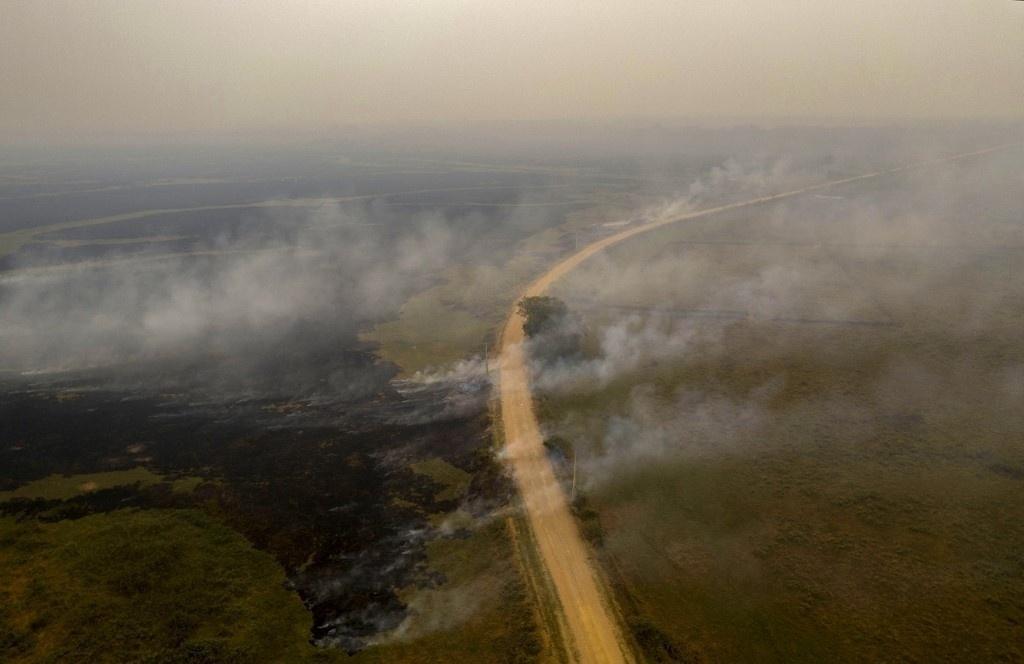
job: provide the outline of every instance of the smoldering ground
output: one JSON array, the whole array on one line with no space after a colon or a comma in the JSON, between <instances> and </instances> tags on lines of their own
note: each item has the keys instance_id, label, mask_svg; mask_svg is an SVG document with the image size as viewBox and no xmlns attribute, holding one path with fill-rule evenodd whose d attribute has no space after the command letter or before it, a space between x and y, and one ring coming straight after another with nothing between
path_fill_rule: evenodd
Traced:
<instances>
[{"instance_id":1,"label":"smoldering ground","mask_svg":"<svg viewBox=\"0 0 1024 664\"><path fill-rule=\"evenodd\" d=\"M360 386L358 377L331 369L331 354L353 346L358 328L395 316L400 305L412 293L430 286L443 269L458 261L487 266L497 239L545 226L554 219L549 209L516 206L514 198L509 206L486 215L473 210L444 211L377 206L326 206L270 224L253 224L260 232L211 239L183 255L127 254L84 263L57 265L23 265L0 276L0 369L15 371L54 371L118 365L129 374L144 363L164 375L176 362L202 374L192 385L213 390L264 391L272 385L282 395L318 392L365 394L381 383L377 377Z\"/></svg>"},{"instance_id":2,"label":"smoldering ground","mask_svg":"<svg viewBox=\"0 0 1024 664\"><path fill-rule=\"evenodd\" d=\"M440 382L434 383L433 408L422 398L411 401L396 391L344 403L308 401L296 411L266 411L266 401L180 403L168 395L149 396L109 389L83 389L80 374L72 380L35 376L29 382L5 383L0 408L0 457L4 470L0 485L5 490L48 475L128 470L143 465L166 477L194 476L203 480L193 494L178 494L156 487L132 486L86 494L69 501L17 500L0 504L3 514L54 520L126 508L170 508L215 509L219 517L277 560L314 618L312 637L318 644L356 651L412 619L413 609L396 589L445 590L448 582L429 565L426 547L437 539L465 537L501 511L510 490L490 453L486 413L466 410L440 418L426 418L425 412L442 410L447 399ZM473 477L462 496L443 496L444 486L410 469L413 462L440 459ZM450 512L454 516L434 526L429 514Z\"/></svg>"},{"instance_id":3,"label":"smoldering ground","mask_svg":"<svg viewBox=\"0 0 1024 664\"><path fill-rule=\"evenodd\" d=\"M127 470L141 464L161 474L198 476L206 480L194 496L170 496L140 488L77 499L74 505L5 504L4 510L36 514L49 509L78 514L128 507L193 507L214 505L228 523L278 560L314 618L312 638L317 644L359 651L384 631L400 630L395 639L422 633L397 588L416 588L454 598L444 578L428 566L425 547L436 538L464 537L500 512L510 489L491 456L485 409L490 383L479 359L393 381L397 368L374 357L372 344L357 340L359 328L393 316L407 296L431 285L452 262L490 256L491 247L553 221L547 210L518 207L513 203L488 216L473 211L331 206L280 223L272 232L218 238L186 256L117 255L89 265L25 265L0 276L0 365L15 372L3 375L0 433L4 489L53 474ZM462 497L440 497L445 487L409 469L411 462L440 459L473 478ZM434 512L463 514L434 527L427 518Z\"/></svg>"},{"instance_id":4,"label":"smoldering ground","mask_svg":"<svg viewBox=\"0 0 1024 664\"><path fill-rule=\"evenodd\" d=\"M332 392L332 396L240 399L230 390L205 400L201 393L152 394L122 387L124 368L111 380L95 377L99 370L28 376L4 380L0 412L0 459L5 470L0 481L4 490L47 475L126 470L142 464L167 477L196 476L204 479L194 494L180 495L137 487L88 494L70 501L15 501L2 504L3 513L56 519L125 508L208 508L215 504L219 517L277 559L313 617L312 641L320 645L357 651L383 638L413 638L429 625L455 627L454 615L432 616L417 610L422 602L450 604L461 591L429 565L426 546L439 539L467 537L499 514L508 499L509 486L489 452L490 437L485 412L487 388L472 362L450 373L415 377L393 388L385 383L369 396ZM444 486L409 469L412 462L441 459L473 478L462 496L443 497ZM453 515L434 525L427 517L435 512ZM407 588L408 597L398 595L398 588Z\"/></svg>"}]
</instances>

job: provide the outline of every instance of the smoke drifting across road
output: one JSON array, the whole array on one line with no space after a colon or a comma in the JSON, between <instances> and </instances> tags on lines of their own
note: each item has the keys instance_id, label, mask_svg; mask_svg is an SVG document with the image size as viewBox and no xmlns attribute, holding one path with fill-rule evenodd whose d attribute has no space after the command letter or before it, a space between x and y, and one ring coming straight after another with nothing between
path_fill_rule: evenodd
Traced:
<instances>
[{"instance_id":1,"label":"smoke drifting across road","mask_svg":"<svg viewBox=\"0 0 1024 664\"><path fill-rule=\"evenodd\" d=\"M609 406L607 423L583 420L571 409L549 424L551 433L573 438L581 450L585 481L599 483L624 467L669 458L743 453L763 443L763 424L805 412L830 413L834 417L870 420L869 412L904 413L936 388L970 392L1010 407L1020 390L1013 384L1024 359L1003 343L1024 301L1024 274L1015 269L1024 250L1024 220L1020 206L1022 150L1013 146L1000 152L808 194L753 208L736 210L656 231L594 256L554 291L588 319L592 353L587 358L535 365L534 387L556 402L636 386ZM654 219L699 207L709 189L725 199L778 192L815 177L791 173L782 163L748 173L732 163L643 217ZM862 362L869 387L837 385L809 400L793 400L794 367L816 363L824 367L845 365ZM759 382L735 384L720 367L747 363L764 368ZM938 363L918 348L943 343L951 353ZM980 361L994 342L1006 351L1002 362ZM672 387L685 375L694 375L690 386Z\"/></svg>"},{"instance_id":2,"label":"smoke drifting across road","mask_svg":"<svg viewBox=\"0 0 1024 664\"><path fill-rule=\"evenodd\" d=\"M373 391L394 372L384 368L368 382L337 365L335 358L356 344L356 332L374 322L392 318L409 296L430 286L446 268L461 262L469 269L487 269L494 245L553 223L553 209L518 205L547 195L544 188L538 193L502 194L511 202L502 207L450 209L440 206L387 206L373 200L364 205L326 205L279 212L272 207L241 212L243 230L198 241L182 252L168 253L156 243L151 250L104 254L102 260L43 265L26 262L0 274L0 370L45 372L116 367L126 374L152 373L175 380L190 374L195 387L211 391L264 392L298 396L314 393L357 396ZM90 228L57 233L56 240L71 242L107 241ZM131 233L120 227L108 233Z\"/></svg>"}]
</instances>

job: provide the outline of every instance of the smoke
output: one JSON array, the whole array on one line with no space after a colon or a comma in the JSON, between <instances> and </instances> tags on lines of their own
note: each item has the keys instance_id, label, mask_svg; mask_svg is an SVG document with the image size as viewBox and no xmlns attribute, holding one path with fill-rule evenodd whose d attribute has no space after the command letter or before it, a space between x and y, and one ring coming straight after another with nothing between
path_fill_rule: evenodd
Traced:
<instances>
[{"instance_id":1,"label":"smoke","mask_svg":"<svg viewBox=\"0 0 1024 664\"><path fill-rule=\"evenodd\" d=\"M470 262L487 252L488 233L513 233L550 221L544 212L531 216L512 206L495 221L473 212L449 217L435 211L325 205L301 216L257 221L253 233L215 238L185 254L130 254L107 256L101 261L51 266L24 265L0 275L0 371L49 372L117 366L129 372L147 364L169 374L188 364L188 375L204 374L196 382L212 389L259 390L266 388L285 394L328 393L343 396L373 392L387 372L382 366L367 383L345 365L344 351L354 347L357 329L394 315L411 294L423 289L456 261Z\"/></svg>"},{"instance_id":2,"label":"smoke","mask_svg":"<svg viewBox=\"0 0 1024 664\"><path fill-rule=\"evenodd\" d=\"M383 266L384 248L336 207L313 212L310 225L292 238L261 244L245 240L217 242L216 257L173 257L158 261L127 261L125 265L44 268L15 272L3 279L3 363L37 367L51 357L64 357L67 364L129 359L134 354L174 352L208 334L221 346L242 330L277 326L285 322L319 315L333 308L357 308L350 319L382 313L402 291L402 280L421 268L440 265L449 240L444 231L429 225L417 228L413 237L398 240L391 263Z\"/></svg>"},{"instance_id":3,"label":"smoke","mask_svg":"<svg viewBox=\"0 0 1024 664\"><path fill-rule=\"evenodd\" d=\"M417 371L410 379L393 381L394 386L403 397L407 410L391 417L391 421L402 425L420 424L465 418L485 412L492 382L485 358L475 357L457 361L449 367Z\"/></svg>"},{"instance_id":4,"label":"smoke","mask_svg":"<svg viewBox=\"0 0 1024 664\"><path fill-rule=\"evenodd\" d=\"M473 618L481 608L498 600L499 590L493 580L484 576L479 576L457 585L421 590L413 594L407 602L407 614L403 621L393 630L384 634L376 643L412 641L435 632L452 630Z\"/></svg>"},{"instance_id":5,"label":"smoke","mask_svg":"<svg viewBox=\"0 0 1024 664\"><path fill-rule=\"evenodd\" d=\"M488 360L480 356L475 356L471 358L459 360L450 366L417 371L408 382L417 385L432 385L440 383L470 383L483 382L487 383L491 381Z\"/></svg>"},{"instance_id":6,"label":"smoke","mask_svg":"<svg viewBox=\"0 0 1024 664\"><path fill-rule=\"evenodd\" d=\"M656 394L653 386L645 383L631 390L626 411L609 418L597 443L599 453L587 462L584 475L587 486L602 481L629 467L655 463L668 459L687 458L728 454L757 445L757 436L768 415L767 402L778 385L770 383L755 389L742 400L686 389L679 389L666 398Z\"/></svg>"},{"instance_id":7,"label":"smoke","mask_svg":"<svg viewBox=\"0 0 1024 664\"><path fill-rule=\"evenodd\" d=\"M560 358L542 363L533 362L534 388L544 392L570 393L583 388L589 389L604 387L618 377L641 368L645 364L686 353L699 331L684 321L655 314L651 316L630 315L616 319L599 330L599 350L595 356L580 358ZM528 345L531 355L535 357L538 349L548 344L550 337L560 333L556 330L531 339Z\"/></svg>"},{"instance_id":8,"label":"smoke","mask_svg":"<svg viewBox=\"0 0 1024 664\"><path fill-rule=\"evenodd\" d=\"M598 485L623 468L694 456L748 454L765 446L769 429L790 431L794 445L844 420L863 442L882 429L930 425L914 413L935 412L937 403L958 403L1008 412L1021 404L1020 355L1013 345L1024 300L1024 274L1017 268L1024 246L1024 218L1020 206L1019 149L995 155L789 199L777 204L734 211L671 226L592 257L554 292L586 318L592 348L584 357L532 363L533 383L544 401L553 403L547 434L568 438L580 452L584 481ZM821 175L793 169L785 158L756 168L732 159L686 189L685 194L640 216L651 218L702 207L712 202L792 189ZM810 381L816 386L814 394L801 387Z\"/></svg>"},{"instance_id":9,"label":"smoke","mask_svg":"<svg viewBox=\"0 0 1024 664\"><path fill-rule=\"evenodd\" d=\"M719 202L726 198L743 197L754 197L794 188L814 177L814 174L796 172L792 159L787 156L771 158L749 156L744 158L730 157L722 165L712 167L708 172L691 183L684 198L679 199L677 203L684 202L689 209L712 201Z\"/></svg>"}]
</instances>

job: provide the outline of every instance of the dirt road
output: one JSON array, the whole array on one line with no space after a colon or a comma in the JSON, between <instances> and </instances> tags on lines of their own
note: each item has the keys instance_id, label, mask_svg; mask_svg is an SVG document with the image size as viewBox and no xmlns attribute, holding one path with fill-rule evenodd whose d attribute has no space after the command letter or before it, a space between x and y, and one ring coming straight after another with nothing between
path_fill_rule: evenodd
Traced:
<instances>
[{"instance_id":1,"label":"dirt road","mask_svg":"<svg viewBox=\"0 0 1024 664\"><path fill-rule=\"evenodd\" d=\"M500 402L508 459L541 557L552 580L565 621L567 648L575 659L582 662L630 662L634 660L616 616L599 580L599 574L571 514L566 496L556 479L544 451L543 440L533 408L526 361L523 349L523 320L514 306L500 336ZM813 185L798 189L673 216L631 228L589 244L560 262L529 285L517 300L542 294L554 283L592 255L636 235L670 224L739 208L753 206L839 185L859 181L995 151L1008 146L999 146Z\"/></svg>"}]
</instances>

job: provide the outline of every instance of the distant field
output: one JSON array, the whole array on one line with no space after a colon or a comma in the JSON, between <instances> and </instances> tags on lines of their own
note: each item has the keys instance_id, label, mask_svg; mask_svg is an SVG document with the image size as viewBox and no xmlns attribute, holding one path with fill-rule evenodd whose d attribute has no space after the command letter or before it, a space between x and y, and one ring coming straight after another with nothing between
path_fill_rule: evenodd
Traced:
<instances>
[{"instance_id":1,"label":"distant field","mask_svg":"<svg viewBox=\"0 0 1024 664\"><path fill-rule=\"evenodd\" d=\"M583 491L601 526L592 534L635 636L651 659L689 658L713 661L1015 661L1024 657L1024 402L1024 342L1019 335L1024 296L1024 228L1018 201L990 198L981 184L970 199L942 200L951 220L914 216L891 182L889 191L874 192L877 208L858 207L855 191L836 191L851 200L814 199L681 225L633 240L586 265L557 289L581 316L606 356L590 367L541 380L540 413L548 433L569 439L577 451Z\"/></svg>"}]
</instances>

